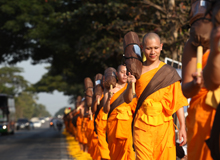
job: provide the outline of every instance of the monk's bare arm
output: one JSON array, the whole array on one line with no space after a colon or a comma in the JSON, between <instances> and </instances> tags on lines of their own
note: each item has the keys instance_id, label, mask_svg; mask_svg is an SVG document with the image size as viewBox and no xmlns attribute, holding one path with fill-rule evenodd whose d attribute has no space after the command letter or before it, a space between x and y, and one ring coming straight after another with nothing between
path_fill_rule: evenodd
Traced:
<instances>
[{"instance_id":1,"label":"monk's bare arm","mask_svg":"<svg viewBox=\"0 0 220 160\"><path fill-rule=\"evenodd\" d=\"M104 92L104 98L103 96L104 100L104 105L103 110L106 114L107 113L110 111L110 102L109 93L107 89L105 87Z\"/></svg>"},{"instance_id":2,"label":"monk's bare arm","mask_svg":"<svg viewBox=\"0 0 220 160\"><path fill-rule=\"evenodd\" d=\"M211 32L210 45L210 52L208 60L206 66L203 71L204 81L206 88L210 90L214 90L218 88L220 84L220 53L218 49L218 43L220 39L220 27L213 29L212 34Z\"/></svg>"},{"instance_id":3,"label":"monk's bare arm","mask_svg":"<svg viewBox=\"0 0 220 160\"><path fill-rule=\"evenodd\" d=\"M97 109L97 102L95 98L92 103L92 107L90 108L92 108L92 112L95 113Z\"/></svg>"},{"instance_id":4,"label":"monk's bare arm","mask_svg":"<svg viewBox=\"0 0 220 160\"><path fill-rule=\"evenodd\" d=\"M182 60L182 90L185 97L188 98L195 96L199 91L201 87L200 86L199 84L195 83L192 75L196 72L196 67L197 59L196 55L197 55L195 50L191 47L191 43L188 41L185 46L184 49Z\"/></svg>"},{"instance_id":5,"label":"monk's bare arm","mask_svg":"<svg viewBox=\"0 0 220 160\"><path fill-rule=\"evenodd\" d=\"M136 83L136 80L134 76L132 75L131 74L129 71L128 76L128 78L127 82L128 80L128 85L126 90L124 94L124 99L126 103L130 103L131 102L133 98L132 89L132 83Z\"/></svg>"},{"instance_id":6,"label":"monk's bare arm","mask_svg":"<svg viewBox=\"0 0 220 160\"><path fill-rule=\"evenodd\" d=\"M133 98L132 91L132 85L130 84L128 84L126 91L124 93L124 99L126 103L130 103L131 102Z\"/></svg>"},{"instance_id":7,"label":"monk's bare arm","mask_svg":"<svg viewBox=\"0 0 220 160\"><path fill-rule=\"evenodd\" d=\"M186 144L187 139L185 125L185 120L184 111L183 107L179 109L179 111L178 109L176 113L180 124L179 137L179 141L181 141L183 137L183 141L180 145L181 145L181 146L185 144Z\"/></svg>"},{"instance_id":8,"label":"monk's bare arm","mask_svg":"<svg viewBox=\"0 0 220 160\"><path fill-rule=\"evenodd\" d=\"M84 107L80 108L80 116L83 117L84 115L84 108L82 108Z\"/></svg>"}]
</instances>

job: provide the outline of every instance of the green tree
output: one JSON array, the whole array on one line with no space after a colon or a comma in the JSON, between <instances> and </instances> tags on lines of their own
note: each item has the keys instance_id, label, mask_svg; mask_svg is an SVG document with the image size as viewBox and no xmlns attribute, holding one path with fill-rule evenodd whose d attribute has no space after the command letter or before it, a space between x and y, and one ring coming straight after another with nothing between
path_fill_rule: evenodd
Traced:
<instances>
[{"instance_id":1,"label":"green tree","mask_svg":"<svg viewBox=\"0 0 220 160\"><path fill-rule=\"evenodd\" d=\"M4 67L0 68L0 93L2 93L14 96L15 99L16 115L17 118L29 118L29 119L34 116L50 116L49 112L47 111L45 106L41 104L37 104L36 101L37 97L34 93L28 92L27 93L26 89L32 86L31 85L30 83L24 79L25 78L19 74L23 72L22 68L12 66L10 67L6 66L8 67Z\"/></svg>"},{"instance_id":2,"label":"green tree","mask_svg":"<svg viewBox=\"0 0 220 160\"><path fill-rule=\"evenodd\" d=\"M26 118L30 119L34 113L35 108L36 104L36 103L33 96L34 96L34 95L27 92L22 92L19 96L15 98L16 113L16 117L19 118Z\"/></svg>"},{"instance_id":3,"label":"green tree","mask_svg":"<svg viewBox=\"0 0 220 160\"><path fill-rule=\"evenodd\" d=\"M161 37L164 47L162 55L162 61L165 56L181 61L182 48L189 35L188 14L190 7L190 0L183 1L171 0L138 0L130 1L120 0L116 1L112 0L85 0L81 1L69 0L47 0L49 2L33 0L25 1L27 0L11 0L10 2L6 0L0 0L1 7L0 12L1 17L0 42L3 51L0 61L6 61L13 63L32 57L33 64L47 62L51 64L47 74L35 86L37 91L46 91L51 92L56 89L62 91L67 95L71 95L75 96L83 93L83 79L88 76L93 79L96 73L103 73L106 68L110 66L116 67L121 63L123 52L123 38L127 31L135 31L141 39L145 33L152 31L157 32ZM47 87L48 82L50 83Z\"/></svg>"},{"instance_id":4,"label":"green tree","mask_svg":"<svg viewBox=\"0 0 220 160\"><path fill-rule=\"evenodd\" d=\"M23 90L24 90L28 87L29 83L19 74L24 71L22 70L24 69L17 67L13 67L14 66L10 67L4 67L0 68L0 93L3 93L8 94L14 96L16 95Z\"/></svg>"},{"instance_id":5,"label":"green tree","mask_svg":"<svg viewBox=\"0 0 220 160\"><path fill-rule=\"evenodd\" d=\"M29 119L33 117L40 117L51 116L44 105L36 103L37 96L29 92L22 92L19 96L15 98L16 113L16 117L19 118L27 118Z\"/></svg>"},{"instance_id":6,"label":"green tree","mask_svg":"<svg viewBox=\"0 0 220 160\"><path fill-rule=\"evenodd\" d=\"M37 104L34 106L34 110L32 116L33 117L48 117L52 115L47 111L47 110L45 106L41 104Z\"/></svg>"}]
</instances>

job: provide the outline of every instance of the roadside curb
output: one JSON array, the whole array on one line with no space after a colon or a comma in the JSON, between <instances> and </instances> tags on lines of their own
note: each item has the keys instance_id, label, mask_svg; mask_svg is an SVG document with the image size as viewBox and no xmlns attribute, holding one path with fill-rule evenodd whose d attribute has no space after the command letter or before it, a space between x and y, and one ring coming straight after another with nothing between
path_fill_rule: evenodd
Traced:
<instances>
[{"instance_id":1,"label":"roadside curb","mask_svg":"<svg viewBox=\"0 0 220 160\"><path fill-rule=\"evenodd\" d=\"M61 134L65 135L68 146L67 147L68 153L73 159L78 160L92 160L92 159L89 153L88 153L81 151L78 143L73 136L72 136L64 129L63 133Z\"/></svg>"}]
</instances>

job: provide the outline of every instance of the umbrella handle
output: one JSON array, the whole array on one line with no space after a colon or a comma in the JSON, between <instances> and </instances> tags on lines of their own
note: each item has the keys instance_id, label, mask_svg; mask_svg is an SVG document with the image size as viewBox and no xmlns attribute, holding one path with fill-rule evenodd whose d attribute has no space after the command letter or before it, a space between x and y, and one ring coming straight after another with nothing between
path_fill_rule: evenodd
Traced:
<instances>
[{"instance_id":1,"label":"umbrella handle","mask_svg":"<svg viewBox=\"0 0 220 160\"><path fill-rule=\"evenodd\" d=\"M132 94L135 95L136 94L135 91L135 84L136 83L132 82Z\"/></svg>"},{"instance_id":2,"label":"umbrella handle","mask_svg":"<svg viewBox=\"0 0 220 160\"><path fill-rule=\"evenodd\" d=\"M90 116L90 120L93 120L93 117L91 113ZM90 113L91 111L91 107L89 107Z\"/></svg>"},{"instance_id":3,"label":"umbrella handle","mask_svg":"<svg viewBox=\"0 0 220 160\"><path fill-rule=\"evenodd\" d=\"M98 98L97 103L97 105L100 105L100 98Z\"/></svg>"},{"instance_id":4,"label":"umbrella handle","mask_svg":"<svg viewBox=\"0 0 220 160\"><path fill-rule=\"evenodd\" d=\"M197 49L197 70L198 76L201 76L202 66L202 61L203 51L203 47L202 46L198 46Z\"/></svg>"},{"instance_id":5,"label":"umbrella handle","mask_svg":"<svg viewBox=\"0 0 220 160\"><path fill-rule=\"evenodd\" d=\"M113 87L114 86L110 85L110 90L114 89L113 88ZM112 97L112 92L110 93L111 95Z\"/></svg>"}]
</instances>

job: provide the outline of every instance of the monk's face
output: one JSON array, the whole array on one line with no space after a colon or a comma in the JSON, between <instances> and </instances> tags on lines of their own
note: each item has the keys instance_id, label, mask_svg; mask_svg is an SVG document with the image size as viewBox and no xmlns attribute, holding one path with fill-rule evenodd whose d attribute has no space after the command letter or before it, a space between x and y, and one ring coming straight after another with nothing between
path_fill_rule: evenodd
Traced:
<instances>
[{"instance_id":1,"label":"monk's face","mask_svg":"<svg viewBox=\"0 0 220 160\"><path fill-rule=\"evenodd\" d=\"M120 67L117 72L116 75L117 73L118 81L122 83L126 83L127 81L127 76L126 72L127 72L126 66L120 66Z\"/></svg>"},{"instance_id":2,"label":"monk's face","mask_svg":"<svg viewBox=\"0 0 220 160\"><path fill-rule=\"evenodd\" d=\"M143 49L143 51L147 59L147 61L154 62L158 60L159 60L161 49L162 51L162 44L161 44L159 39L158 38L154 38L150 39L151 38L146 38L144 42Z\"/></svg>"}]
</instances>

